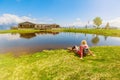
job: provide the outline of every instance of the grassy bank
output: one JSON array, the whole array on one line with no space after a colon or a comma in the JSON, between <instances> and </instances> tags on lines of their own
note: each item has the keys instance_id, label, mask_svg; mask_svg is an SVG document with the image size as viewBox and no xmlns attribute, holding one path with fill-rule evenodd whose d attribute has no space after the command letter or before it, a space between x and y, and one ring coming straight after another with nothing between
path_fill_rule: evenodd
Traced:
<instances>
[{"instance_id":1,"label":"grassy bank","mask_svg":"<svg viewBox=\"0 0 120 80\"><path fill-rule=\"evenodd\" d=\"M120 37L120 30L118 29L119 30L115 29L108 29L110 30L102 29L84 29L70 28L63 28L61 29L65 32L77 32L84 33L95 34L109 36L116 36Z\"/></svg>"},{"instance_id":2,"label":"grassy bank","mask_svg":"<svg viewBox=\"0 0 120 80\"><path fill-rule=\"evenodd\" d=\"M84 33L95 34L109 36L116 36L120 37L120 30L118 29L119 30L115 29L109 29L111 30L102 29L82 29L78 28L80 29L76 28L55 28L57 29L45 30L34 30L30 29L26 30L0 30L0 33L28 33L41 32L71 32L80 33Z\"/></svg>"},{"instance_id":3,"label":"grassy bank","mask_svg":"<svg viewBox=\"0 0 120 80\"><path fill-rule=\"evenodd\" d=\"M46 50L42 52L39 52L35 54L31 55L23 56L19 58L17 58L9 57L9 55L3 56L5 55L0 55L0 80L120 80L120 58L120 46L113 46L115 47L109 46L105 46L107 47L92 47L91 49L96 55L95 57L91 56L88 56L83 59L85 60L80 60L78 56L73 53L71 53L66 50L52 50L48 51Z\"/></svg>"},{"instance_id":4,"label":"grassy bank","mask_svg":"<svg viewBox=\"0 0 120 80\"><path fill-rule=\"evenodd\" d=\"M26 30L0 30L0 34L5 33L31 33L40 32L40 30L35 30L30 29Z\"/></svg>"}]
</instances>

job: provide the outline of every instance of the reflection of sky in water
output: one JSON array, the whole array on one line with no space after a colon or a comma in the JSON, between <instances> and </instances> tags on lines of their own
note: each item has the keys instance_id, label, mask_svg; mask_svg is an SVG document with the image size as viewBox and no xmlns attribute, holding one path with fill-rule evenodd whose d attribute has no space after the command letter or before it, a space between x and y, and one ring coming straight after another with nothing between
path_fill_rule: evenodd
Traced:
<instances>
[{"instance_id":1,"label":"reflection of sky in water","mask_svg":"<svg viewBox=\"0 0 120 80\"><path fill-rule=\"evenodd\" d=\"M80 43L83 39L87 40L89 46L108 45L120 45L120 38L118 37L111 37L99 36L91 34L74 33L62 33L64 32L57 34L56 35L50 34L29 34L25 35L15 34L0 34L0 47L1 51L0 52L7 52L7 50L12 51L12 49L15 49L20 52L22 51L22 47L23 48L25 52L27 48L27 52L31 51L32 48L33 50L33 52L39 51L45 49L51 49L60 48L64 48L75 45L79 45ZM28 35L30 36L27 36ZM16 49L17 48L19 49Z\"/></svg>"}]
</instances>

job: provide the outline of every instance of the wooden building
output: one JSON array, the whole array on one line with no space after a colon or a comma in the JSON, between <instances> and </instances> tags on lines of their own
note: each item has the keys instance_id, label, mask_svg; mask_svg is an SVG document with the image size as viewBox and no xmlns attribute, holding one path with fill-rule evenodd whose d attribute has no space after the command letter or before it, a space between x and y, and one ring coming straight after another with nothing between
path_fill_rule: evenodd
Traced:
<instances>
[{"instance_id":1,"label":"wooden building","mask_svg":"<svg viewBox=\"0 0 120 80\"><path fill-rule=\"evenodd\" d=\"M60 28L60 26L56 24L37 24L29 22L22 22L24 23L19 23L18 26L19 29L38 29L43 30L55 28Z\"/></svg>"},{"instance_id":2,"label":"wooden building","mask_svg":"<svg viewBox=\"0 0 120 80\"><path fill-rule=\"evenodd\" d=\"M29 22L22 22L24 23L19 23L18 26L18 28L34 28L36 24Z\"/></svg>"}]
</instances>

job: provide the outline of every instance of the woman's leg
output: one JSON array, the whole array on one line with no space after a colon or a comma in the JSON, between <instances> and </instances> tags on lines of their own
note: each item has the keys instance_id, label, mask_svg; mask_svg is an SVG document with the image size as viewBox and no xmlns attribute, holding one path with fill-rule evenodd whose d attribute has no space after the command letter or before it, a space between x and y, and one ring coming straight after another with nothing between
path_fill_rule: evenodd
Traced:
<instances>
[{"instance_id":1,"label":"woman's leg","mask_svg":"<svg viewBox=\"0 0 120 80\"><path fill-rule=\"evenodd\" d=\"M91 50L89 48L88 50L89 54L93 56L95 56Z\"/></svg>"}]
</instances>

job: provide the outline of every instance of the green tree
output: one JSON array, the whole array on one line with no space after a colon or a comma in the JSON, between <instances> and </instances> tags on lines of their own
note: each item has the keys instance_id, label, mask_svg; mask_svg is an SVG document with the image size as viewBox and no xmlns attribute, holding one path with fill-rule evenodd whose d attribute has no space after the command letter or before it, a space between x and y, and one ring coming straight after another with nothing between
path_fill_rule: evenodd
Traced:
<instances>
[{"instance_id":1,"label":"green tree","mask_svg":"<svg viewBox=\"0 0 120 80\"><path fill-rule=\"evenodd\" d=\"M96 28L99 28L102 23L102 19L99 17L95 17L97 18L93 19L93 21L96 26Z\"/></svg>"},{"instance_id":2,"label":"green tree","mask_svg":"<svg viewBox=\"0 0 120 80\"><path fill-rule=\"evenodd\" d=\"M107 23L105 27L105 29L109 29L110 27L109 23Z\"/></svg>"}]
</instances>

